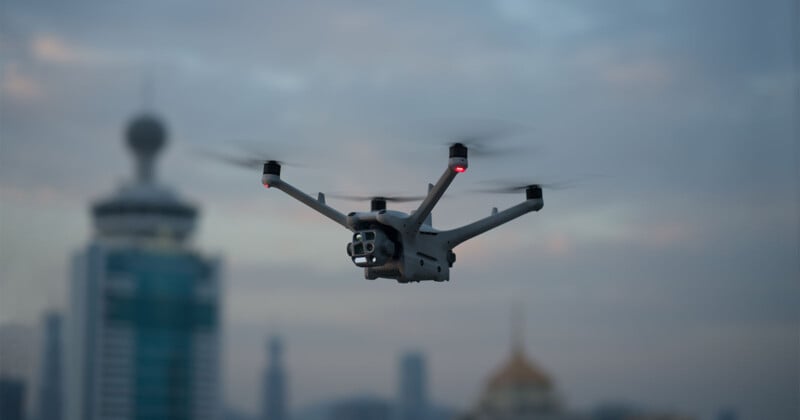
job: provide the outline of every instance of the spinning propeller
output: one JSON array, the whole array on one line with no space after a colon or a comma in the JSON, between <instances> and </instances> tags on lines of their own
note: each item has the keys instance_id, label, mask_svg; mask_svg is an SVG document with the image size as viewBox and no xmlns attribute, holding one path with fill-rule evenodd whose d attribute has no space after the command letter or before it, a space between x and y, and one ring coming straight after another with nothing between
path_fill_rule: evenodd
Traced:
<instances>
[{"instance_id":1,"label":"spinning propeller","mask_svg":"<svg viewBox=\"0 0 800 420\"><path fill-rule=\"evenodd\" d=\"M386 202L398 202L398 203L419 201L424 199L426 196L366 196L354 195L332 194L328 194L328 196L339 199L354 201L370 201L371 205L371 211L375 211L386 210Z\"/></svg>"},{"instance_id":2,"label":"spinning propeller","mask_svg":"<svg viewBox=\"0 0 800 420\"><path fill-rule=\"evenodd\" d=\"M276 155L272 153L268 153L263 150L250 146L240 145L242 152L235 154L237 155L222 153L206 149L200 149L195 152L199 155L225 164L246 169L254 169L259 170L263 168L264 164L271 162L281 166L302 167L303 165L278 159Z\"/></svg>"},{"instance_id":3,"label":"spinning propeller","mask_svg":"<svg viewBox=\"0 0 800 420\"><path fill-rule=\"evenodd\" d=\"M475 157L495 157L511 155L526 150L521 146L498 145L499 142L529 130L529 128L511 122L493 119L472 119L467 121L451 122L444 122L449 128L434 130L442 133L444 138L451 139L443 144L449 146L460 145L468 148L471 155ZM455 125L460 127L454 130Z\"/></svg>"},{"instance_id":4,"label":"spinning propeller","mask_svg":"<svg viewBox=\"0 0 800 420\"><path fill-rule=\"evenodd\" d=\"M537 187L542 189L555 190L560 190L575 187L574 182L568 181L569 182L553 183L517 183L497 182L495 187L493 187L471 190L475 192L501 194L511 194L520 192L532 187Z\"/></svg>"},{"instance_id":5,"label":"spinning propeller","mask_svg":"<svg viewBox=\"0 0 800 420\"><path fill-rule=\"evenodd\" d=\"M498 194L513 194L522 192L526 192L526 199L542 199L542 189L555 190L561 190L576 187L576 180L552 183L541 183L537 182L527 183L518 181L502 180L497 181L484 181L483 184L491 184L495 186L472 190L472 192Z\"/></svg>"}]
</instances>

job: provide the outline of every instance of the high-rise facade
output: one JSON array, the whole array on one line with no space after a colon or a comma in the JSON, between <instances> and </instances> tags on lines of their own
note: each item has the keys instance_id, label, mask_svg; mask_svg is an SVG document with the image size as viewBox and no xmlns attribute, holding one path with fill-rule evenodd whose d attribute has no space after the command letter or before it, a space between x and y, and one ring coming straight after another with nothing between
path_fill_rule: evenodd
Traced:
<instances>
[{"instance_id":1,"label":"high-rise facade","mask_svg":"<svg viewBox=\"0 0 800 420\"><path fill-rule=\"evenodd\" d=\"M0 375L0 419L5 420L26 420L25 412L25 383L20 378L8 377Z\"/></svg>"},{"instance_id":2,"label":"high-rise facade","mask_svg":"<svg viewBox=\"0 0 800 420\"><path fill-rule=\"evenodd\" d=\"M197 217L196 208L180 199L176 194L156 181L154 161L166 142L167 133L162 121L151 115L141 115L127 126L126 141L135 159L136 179L119 189L116 194L92 205L94 235L89 245L74 258L70 302L66 393L67 420L201 420L218 418L221 394L219 364L220 348L220 298L221 292L218 261L204 256L188 245Z\"/></svg>"},{"instance_id":3,"label":"high-rise facade","mask_svg":"<svg viewBox=\"0 0 800 420\"><path fill-rule=\"evenodd\" d=\"M418 352L408 352L402 356L400 360L399 379L399 392L397 404L397 408L399 420L425 420L428 416L427 371L425 359L423 354Z\"/></svg>"},{"instance_id":4,"label":"high-rise facade","mask_svg":"<svg viewBox=\"0 0 800 420\"><path fill-rule=\"evenodd\" d=\"M287 381L285 369L283 365L283 344L281 339L276 336L272 336L268 343L268 365L265 371L264 379L263 420L285 420L288 418L287 407Z\"/></svg>"},{"instance_id":5,"label":"high-rise facade","mask_svg":"<svg viewBox=\"0 0 800 420\"><path fill-rule=\"evenodd\" d=\"M43 343L41 351L42 357L39 368L39 381L37 401L37 410L38 420L62 420L63 406L63 377L62 362L63 358L62 343L63 322L60 313L50 312L44 315L43 328Z\"/></svg>"}]
</instances>

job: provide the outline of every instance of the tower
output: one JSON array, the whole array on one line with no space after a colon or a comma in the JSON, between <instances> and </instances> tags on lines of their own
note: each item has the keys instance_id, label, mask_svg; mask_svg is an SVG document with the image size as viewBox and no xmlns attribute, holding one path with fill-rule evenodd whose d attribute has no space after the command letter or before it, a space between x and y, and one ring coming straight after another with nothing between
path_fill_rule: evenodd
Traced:
<instances>
[{"instance_id":1,"label":"tower","mask_svg":"<svg viewBox=\"0 0 800 420\"><path fill-rule=\"evenodd\" d=\"M139 419L167 420L215 419L219 410L220 282L218 261L204 256L192 248L190 240L199 211L168 188L158 183L156 175L156 161L167 142L167 128L157 116L144 114L133 119L125 129L125 141L134 158L135 178L111 196L92 204L94 232L90 243L74 257L70 303L66 398L68 420Z\"/></svg>"},{"instance_id":2,"label":"tower","mask_svg":"<svg viewBox=\"0 0 800 420\"><path fill-rule=\"evenodd\" d=\"M428 417L427 373L426 365L424 355L419 352L408 352L401 357L399 367L399 381L398 412L399 420L411 420L424 419Z\"/></svg>"},{"instance_id":3,"label":"tower","mask_svg":"<svg viewBox=\"0 0 800 420\"><path fill-rule=\"evenodd\" d=\"M26 420L25 412L25 384L21 379L9 377L0 376L0 417L4 420Z\"/></svg>"},{"instance_id":4,"label":"tower","mask_svg":"<svg viewBox=\"0 0 800 420\"><path fill-rule=\"evenodd\" d=\"M26 419L29 411L27 403L29 399L31 386L33 382L33 355L37 354L37 342L33 328L22 324L0 323L0 420Z\"/></svg>"},{"instance_id":5,"label":"tower","mask_svg":"<svg viewBox=\"0 0 800 420\"><path fill-rule=\"evenodd\" d=\"M44 335L43 345L41 350L42 358L40 366L40 373L37 411L39 420L62 420L63 402L62 383L63 379L61 362L63 357L62 346L62 316L54 311L44 315Z\"/></svg>"},{"instance_id":6,"label":"tower","mask_svg":"<svg viewBox=\"0 0 800 420\"><path fill-rule=\"evenodd\" d=\"M288 418L287 409L287 382L285 370L283 363L283 343L279 336L272 336L268 342L268 365L265 371L264 378L264 383L263 416L264 420L285 420Z\"/></svg>"}]
</instances>

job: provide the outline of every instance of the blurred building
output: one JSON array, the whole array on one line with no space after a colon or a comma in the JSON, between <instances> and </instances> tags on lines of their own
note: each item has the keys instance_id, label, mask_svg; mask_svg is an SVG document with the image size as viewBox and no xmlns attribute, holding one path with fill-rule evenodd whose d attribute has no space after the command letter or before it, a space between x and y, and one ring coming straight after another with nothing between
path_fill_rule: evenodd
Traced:
<instances>
[{"instance_id":1,"label":"blurred building","mask_svg":"<svg viewBox=\"0 0 800 420\"><path fill-rule=\"evenodd\" d=\"M140 115L127 126L126 142L135 159L136 179L123 186L112 196L92 205L94 235L87 247L74 258L70 302L69 332L67 341L66 388L67 420L135 419L163 420L218 419L221 393L219 366L220 352L220 280L218 276L218 261L203 256L188 244L194 230L198 211L156 180L155 160L167 141L167 132L163 122L151 115Z\"/></svg>"},{"instance_id":2,"label":"blurred building","mask_svg":"<svg viewBox=\"0 0 800 420\"><path fill-rule=\"evenodd\" d=\"M591 417L592 420L628 420L638 416L641 410L628 404L620 403L606 403L596 407L592 410Z\"/></svg>"},{"instance_id":3,"label":"blurred building","mask_svg":"<svg viewBox=\"0 0 800 420\"><path fill-rule=\"evenodd\" d=\"M477 405L467 419L474 420L500 420L555 419L570 418L563 415L560 400L553 381L550 376L528 358L521 347L515 347L512 351L510 356L497 371L492 374Z\"/></svg>"},{"instance_id":4,"label":"blurred building","mask_svg":"<svg viewBox=\"0 0 800 420\"><path fill-rule=\"evenodd\" d=\"M429 413L427 383L427 372L425 359L423 354L418 352L410 352L403 355L400 360L399 371L399 383L397 407L399 420L423 420L429 418Z\"/></svg>"},{"instance_id":5,"label":"blurred building","mask_svg":"<svg viewBox=\"0 0 800 420\"><path fill-rule=\"evenodd\" d=\"M736 411L732 409L724 409L719 412L717 416L717 420L737 420L738 416Z\"/></svg>"},{"instance_id":6,"label":"blurred building","mask_svg":"<svg viewBox=\"0 0 800 420\"><path fill-rule=\"evenodd\" d=\"M42 358L39 368L39 382L37 400L37 420L61 420L63 411L63 399L62 386L63 382L62 367L63 354L62 349L62 315L52 312L44 315L43 330Z\"/></svg>"},{"instance_id":7,"label":"blurred building","mask_svg":"<svg viewBox=\"0 0 800 420\"><path fill-rule=\"evenodd\" d=\"M334 404L330 411L329 420L392 420L393 405L390 401L376 397L356 397L340 401Z\"/></svg>"},{"instance_id":8,"label":"blurred building","mask_svg":"<svg viewBox=\"0 0 800 420\"><path fill-rule=\"evenodd\" d=\"M607 403L597 407L591 411L590 420L695 420L692 417L676 413L664 412L653 412L645 410L623 403Z\"/></svg>"},{"instance_id":9,"label":"blurred building","mask_svg":"<svg viewBox=\"0 0 800 420\"><path fill-rule=\"evenodd\" d=\"M34 389L36 380L35 373L36 356L39 352L38 348L39 342L37 338L36 329L28 325L12 323L0 324L0 377L8 382L18 383L22 385L24 401L23 408L26 413L30 413L32 406L31 389ZM13 388L7 388L8 392L13 392ZM0 420L4 420L4 416L0 415Z\"/></svg>"},{"instance_id":10,"label":"blurred building","mask_svg":"<svg viewBox=\"0 0 800 420\"><path fill-rule=\"evenodd\" d=\"M264 396L263 401L263 420L288 420L287 408L288 404L287 381L285 370L283 364L283 344L279 337L275 336L270 338L268 345L268 365L265 371L263 385Z\"/></svg>"},{"instance_id":11,"label":"blurred building","mask_svg":"<svg viewBox=\"0 0 800 420\"><path fill-rule=\"evenodd\" d=\"M0 420L25 420L25 384L21 379L5 376L0 376Z\"/></svg>"},{"instance_id":12,"label":"blurred building","mask_svg":"<svg viewBox=\"0 0 800 420\"><path fill-rule=\"evenodd\" d=\"M529 358L525 351L523 333L521 308L516 308L512 322L514 330L510 356L490 377L477 404L466 416L462 417L463 420L562 420L585 419L585 416L569 413L563 409L561 399L551 376Z\"/></svg>"}]
</instances>

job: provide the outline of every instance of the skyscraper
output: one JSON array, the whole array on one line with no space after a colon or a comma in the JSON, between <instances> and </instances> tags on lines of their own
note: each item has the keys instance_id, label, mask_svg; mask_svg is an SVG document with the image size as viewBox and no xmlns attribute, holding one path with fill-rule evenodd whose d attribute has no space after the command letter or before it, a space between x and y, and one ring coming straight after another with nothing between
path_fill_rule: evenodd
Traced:
<instances>
[{"instance_id":1,"label":"skyscraper","mask_svg":"<svg viewBox=\"0 0 800 420\"><path fill-rule=\"evenodd\" d=\"M283 365L283 345L281 339L276 336L272 336L268 343L268 365L265 371L264 382L263 416L264 420L285 420L288 418L287 411L287 391L286 374Z\"/></svg>"},{"instance_id":2,"label":"skyscraper","mask_svg":"<svg viewBox=\"0 0 800 420\"><path fill-rule=\"evenodd\" d=\"M161 420L216 419L219 411L220 379L219 369L220 339L220 284L217 261L203 256L188 245L198 213L196 208L180 199L176 194L156 181L155 160L167 140L166 127L153 115L140 115L127 126L126 142L135 159L136 178L108 198L95 203L92 207L94 235L87 247L74 258L70 303L66 398L68 420L136 419Z\"/></svg>"},{"instance_id":3,"label":"skyscraper","mask_svg":"<svg viewBox=\"0 0 800 420\"><path fill-rule=\"evenodd\" d=\"M62 315L51 311L44 316L44 337L41 354L42 358L39 370L39 387L37 408L38 420L62 420L63 404L62 383L63 379L62 370Z\"/></svg>"},{"instance_id":4,"label":"skyscraper","mask_svg":"<svg viewBox=\"0 0 800 420\"><path fill-rule=\"evenodd\" d=\"M27 410L33 376L34 355L38 353L35 330L29 326L20 324L0 324L0 420L13 419L26 419Z\"/></svg>"},{"instance_id":5,"label":"skyscraper","mask_svg":"<svg viewBox=\"0 0 800 420\"><path fill-rule=\"evenodd\" d=\"M25 384L21 379L9 377L0 376L0 419L5 420L25 420Z\"/></svg>"},{"instance_id":6,"label":"skyscraper","mask_svg":"<svg viewBox=\"0 0 800 420\"><path fill-rule=\"evenodd\" d=\"M399 379L398 412L399 420L422 420L428 417L427 373L426 365L424 355L418 352L410 352L403 355L400 360Z\"/></svg>"}]
</instances>

